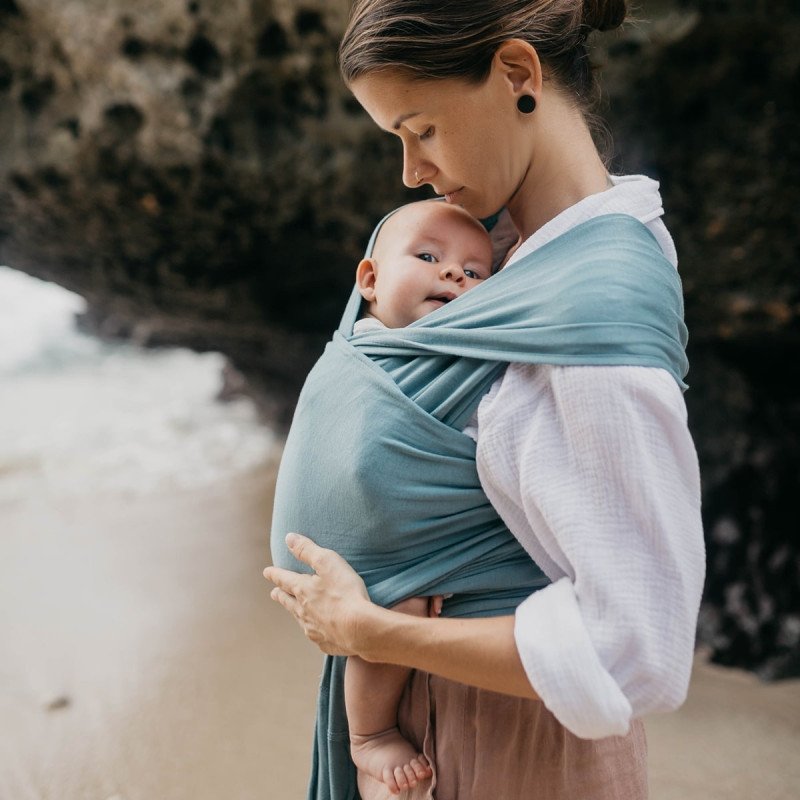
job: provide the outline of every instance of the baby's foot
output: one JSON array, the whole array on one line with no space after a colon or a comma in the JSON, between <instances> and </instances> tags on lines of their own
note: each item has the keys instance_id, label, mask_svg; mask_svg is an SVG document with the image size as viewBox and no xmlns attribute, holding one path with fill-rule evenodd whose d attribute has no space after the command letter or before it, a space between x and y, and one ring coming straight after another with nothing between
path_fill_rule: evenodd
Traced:
<instances>
[{"instance_id":1,"label":"baby's foot","mask_svg":"<svg viewBox=\"0 0 800 800\"><path fill-rule=\"evenodd\" d=\"M401 792L432 776L432 770L426 757L418 752L400 733L397 726L381 733L370 735L350 734L351 755L357 768L387 785L392 794L397 795Z\"/></svg>"}]
</instances>

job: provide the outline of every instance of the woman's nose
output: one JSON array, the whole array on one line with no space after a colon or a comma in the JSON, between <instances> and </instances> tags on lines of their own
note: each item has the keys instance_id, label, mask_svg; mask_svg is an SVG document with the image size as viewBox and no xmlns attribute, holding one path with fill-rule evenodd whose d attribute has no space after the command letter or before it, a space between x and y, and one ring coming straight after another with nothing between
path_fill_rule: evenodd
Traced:
<instances>
[{"instance_id":1,"label":"woman's nose","mask_svg":"<svg viewBox=\"0 0 800 800\"><path fill-rule=\"evenodd\" d=\"M433 175L433 171L430 166L419 162L413 163L407 159L404 162L402 179L405 186L409 188L416 188L431 180Z\"/></svg>"},{"instance_id":2,"label":"woman's nose","mask_svg":"<svg viewBox=\"0 0 800 800\"><path fill-rule=\"evenodd\" d=\"M416 188L431 180L436 171L430 163L416 157L414 153L410 151L408 147L404 147L403 170L402 179L405 186L409 188Z\"/></svg>"}]
</instances>

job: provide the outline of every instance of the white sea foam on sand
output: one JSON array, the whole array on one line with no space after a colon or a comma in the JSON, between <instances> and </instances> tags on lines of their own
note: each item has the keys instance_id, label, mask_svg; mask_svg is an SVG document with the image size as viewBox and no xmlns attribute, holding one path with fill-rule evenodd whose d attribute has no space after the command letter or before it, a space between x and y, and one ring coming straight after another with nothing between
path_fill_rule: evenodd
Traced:
<instances>
[{"instance_id":1,"label":"white sea foam on sand","mask_svg":"<svg viewBox=\"0 0 800 800\"><path fill-rule=\"evenodd\" d=\"M246 398L223 404L215 400L221 386L221 371L226 359L218 353L199 354L183 349L148 350L125 344L108 345L75 329L74 317L86 307L82 297L6 267L0 267L0 503L103 492L145 493L158 490L201 486L261 465L275 453L276 436L258 421L254 404Z\"/></svg>"}]
</instances>

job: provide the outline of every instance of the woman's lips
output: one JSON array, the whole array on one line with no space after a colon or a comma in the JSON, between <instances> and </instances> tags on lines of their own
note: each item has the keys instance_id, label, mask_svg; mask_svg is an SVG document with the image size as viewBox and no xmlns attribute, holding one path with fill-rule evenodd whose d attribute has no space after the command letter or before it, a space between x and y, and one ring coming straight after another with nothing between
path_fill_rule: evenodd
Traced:
<instances>
[{"instance_id":1,"label":"woman's lips","mask_svg":"<svg viewBox=\"0 0 800 800\"><path fill-rule=\"evenodd\" d=\"M445 193L444 195L446 202L451 203L455 202L455 199L459 193L463 190L464 186L460 188L450 192Z\"/></svg>"}]
</instances>

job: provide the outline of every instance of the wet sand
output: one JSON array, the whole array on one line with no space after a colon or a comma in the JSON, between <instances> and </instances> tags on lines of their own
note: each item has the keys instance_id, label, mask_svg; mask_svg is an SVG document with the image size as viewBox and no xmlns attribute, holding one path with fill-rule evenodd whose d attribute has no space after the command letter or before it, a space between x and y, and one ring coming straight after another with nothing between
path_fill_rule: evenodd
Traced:
<instances>
[{"instance_id":1,"label":"wet sand","mask_svg":"<svg viewBox=\"0 0 800 800\"><path fill-rule=\"evenodd\" d=\"M273 473L263 470L231 485L220 485L206 491L126 501L108 500L0 511L0 799L5 800L238 800L304 797L315 690L321 657L302 637L292 621L271 601L261 572L267 561Z\"/></svg>"},{"instance_id":2,"label":"wet sand","mask_svg":"<svg viewBox=\"0 0 800 800\"><path fill-rule=\"evenodd\" d=\"M317 681L321 658L281 609L271 602L261 572L268 559L267 537L274 471L268 467L239 480L205 490L135 499L101 498L0 507L0 800L291 800L304 797ZM680 712L649 721L652 800L796 800L800 795L800 680L765 686L747 674L710 667L698 659L688 702Z\"/></svg>"},{"instance_id":3,"label":"wet sand","mask_svg":"<svg viewBox=\"0 0 800 800\"><path fill-rule=\"evenodd\" d=\"M800 800L800 680L764 684L752 674L708 664L698 653L686 704L676 713L650 718L647 723L650 758L650 780L652 800Z\"/></svg>"}]
</instances>

